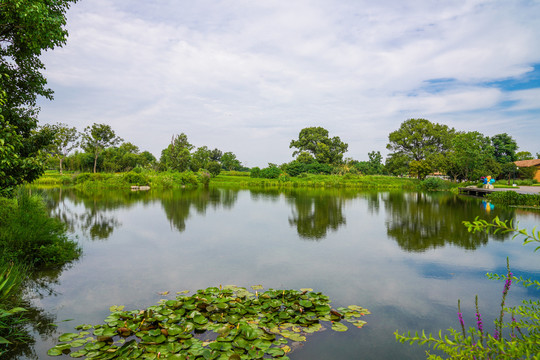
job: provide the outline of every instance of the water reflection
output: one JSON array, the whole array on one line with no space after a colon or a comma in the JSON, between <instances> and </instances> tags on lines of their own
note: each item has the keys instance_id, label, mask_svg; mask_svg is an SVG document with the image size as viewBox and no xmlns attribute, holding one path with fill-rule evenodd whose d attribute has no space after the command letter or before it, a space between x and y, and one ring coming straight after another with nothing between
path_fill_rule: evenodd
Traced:
<instances>
[{"instance_id":1,"label":"water reflection","mask_svg":"<svg viewBox=\"0 0 540 360\"><path fill-rule=\"evenodd\" d=\"M202 189L186 191L167 191L162 193L160 197L161 204L167 218L171 225L175 227L178 231L183 232L186 228L186 220L189 218L192 207L198 215L204 215L209 207L215 209L221 206L226 209L231 209L237 200L238 196L238 190L228 189L218 189L213 188L209 189Z\"/></svg>"},{"instance_id":2,"label":"water reflection","mask_svg":"<svg viewBox=\"0 0 540 360\"><path fill-rule=\"evenodd\" d=\"M345 200L345 196L340 196L332 191L318 192L317 193L302 191L292 191L287 194L289 203L292 205L292 216L289 217L289 224L297 229L298 234L302 239L315 240L319 241L326 238L328 231L337 231L339 227L346 224L346 220L343 211L343 207Z\"/></svg>"},{"instance_id":3,"label":"water reflection","mask_svg":"<svg viewBox=\"0 0 540 360\"><path fill-rule=\"evenodd\" d=\"M470 250L473 250L488 242L488 235L484 233L469 233L462 221L473 221L479 214L478 199L437 193L433 194L419 193L389 193L381 199L385 204L387 215L386 227L388 236L394 239L403 250L414 252L419 252L451 244ZM489 221L497 216L502 220L512 219L515 215L513 210L500 208L495 209L488 205L490 211L486 211L483 218ZM499 233L492 236L497 240L503 240L509 236Z\"/></svg>"},{"instance_id":4,"label":"water reflection","mask_svg":"<svg viewBox=\"0 0 540 360\"><path fill-rule=\"evenodd\" d=\"M39 335L42 340L52 339L56 338L57 324L57 316L54 314L45 310L38 305L39 301L47 297L55 296L58 294L53 290L59 283L59 278L63 272L68 270L71 266L70 264L58 269L51 269L40 271L33 273L26 280L23 286L25 297L16 305L25 308L24 317L26 322L19 325L14 325L19 328L11 330L27 334L30 336L24 342L11 347L5 355L7 359L14 359L23 358L36 360L44 357L38 355L34 348L37 339L29 334Z\"/></svg>"}]
</instances>

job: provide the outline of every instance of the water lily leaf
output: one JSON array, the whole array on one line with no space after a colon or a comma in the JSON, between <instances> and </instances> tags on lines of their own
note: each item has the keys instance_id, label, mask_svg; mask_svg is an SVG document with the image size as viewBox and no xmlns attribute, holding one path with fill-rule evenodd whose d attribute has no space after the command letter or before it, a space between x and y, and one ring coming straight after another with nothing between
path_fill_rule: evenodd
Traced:
<instances>
[{"instance_id":1,"label":"water lily leaf","mask_svg":"<svg viewBox=\"0 0 540 360\"><path fill-rule=\"evenodd\" d=\"M332 330L340 332L343 332L348 330L347 326L339 322L333 322L332 325Z\"/></svg>"},{"instance_id":2,"label":"water lily leaf","mask_svg":"<svg viewBox=\"0 0 540 360\"><path fill-rule=\"evenodd\" d=\"M313 306L312 302L308 300L301 300L300 299L299 304L305 308L308 308Z\"/></svg>"},{"instance_id":3,"label":"water lily leaf","mask_svg":"<svg viewBox=\"0 0 540 360\"><path fill-rule=\"evenodd\" d=\"M110 313L111 312L123 311L121 310L123 310L125 306L121 305L123 306L121 306L114 305L109 308Z\"/></svg>"},{"instance_id":4,"label":"water lily leaf","mask_svg":"<svg viewBox=\"0 0 540 360\"><path fill-rule=\"evenodd\" d=\"M314 290L311 288L301 288L300 291L305 292L311 292Z\"/></svg>"},{"instance_id":5,"label":"water lily leaf","mask_svg":"<svg viewBox=\"0 0 540 360\"><path fill-rule=\"evenodd\" d=\"M58 339L58 341L63 342L71 341L74 339L79 337L79 334L77 333L63 333Z\"/></svg>"},{"instance_id":6,"label":"water lily leaf","mask_svg":"<svg viewBox=\"0 0 540 360\"><path fill-rule=\"evenodd\" d=\"M262 290L264 287L261 285L254 285L250 287L254 290Z\"/></svg>"},{"instance_id":7,"label":"water lily leaf","mask_svg":"<svg viewBox=\"0 0 540 360\"><path fill-rule=\"evenodd\" d=\"M59 356L63 354L61 350L56 347L52 347L54 348L49 349L47 353L50 356Z\"/></svg>"},{"instance_id":8,"label":"water lily leaf","mask_svg":"<svg viewBox=\"0 0 540 360\"><path fill-rule=\"evenodd\" d=\"M82 349L77 351L76 351L69 354L70 357L75 358L79 358L85 356L88 352L86 350Z\"/></svg>"},{"instance_id":9,"label":"water lily leaf","mask_svg":"<svg viewBox=\"0 0 540 360\"><path fill-rule=\"evenodd\" d=\"M273 357L282 357L285 353L285 351L281 348L272 347L272 348L267 349L266 352L269 355Z\"/></svg>"}]
</instances>

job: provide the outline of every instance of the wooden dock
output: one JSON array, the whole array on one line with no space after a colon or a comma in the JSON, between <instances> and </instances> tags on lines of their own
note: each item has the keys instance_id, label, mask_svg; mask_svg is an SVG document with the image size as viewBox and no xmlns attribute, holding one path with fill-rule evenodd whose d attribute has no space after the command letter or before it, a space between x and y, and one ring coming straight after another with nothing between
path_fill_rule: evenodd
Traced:
<instances>
[{"instance_id":1,"label":"wooden dock","mask_svg":"<svg viewBox=\"0 0 540 360\"><path fill-rule=\"evenodd\" d=\"M465 187L463 188L458 188L459 192L459 194L462 194L474 196L483 197L487 194L489 194L495 191L494 189L488 189L472 187Z\"/></svg>"}]
</instances>

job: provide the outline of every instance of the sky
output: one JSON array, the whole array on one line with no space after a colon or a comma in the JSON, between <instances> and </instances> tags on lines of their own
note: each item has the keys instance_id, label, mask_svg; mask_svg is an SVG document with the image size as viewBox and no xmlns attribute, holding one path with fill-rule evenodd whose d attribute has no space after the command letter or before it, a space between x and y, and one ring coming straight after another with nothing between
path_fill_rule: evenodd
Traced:
<instances>
[{"instance_id":1,"label":"sky","mask_svg":"<svg viewBox=\"0 0 540 360\"><path fill-rule=\"evenodd\" d=\"M293 150L288 146L304 127L320 126L349 145L345 157L368 161L368 152L379 151L386 157L389 133L398 129L402 122L411 118L423 118L463 131L477 131L489 136L506 132L518 142L519 150L540 153L540 0L377 0L296 0L292 1L204 0L79 0L67 13L68 40L65 46L44 53L42 58L49 87L55 91L55 101L39 100L41 123L65 123L81 131L94 123L104 123L111 126L118 136L159 157L174 136L184 132L193 145L234 152L243 165L250 167L291 161Z\"/></svg>"}]
</instances>

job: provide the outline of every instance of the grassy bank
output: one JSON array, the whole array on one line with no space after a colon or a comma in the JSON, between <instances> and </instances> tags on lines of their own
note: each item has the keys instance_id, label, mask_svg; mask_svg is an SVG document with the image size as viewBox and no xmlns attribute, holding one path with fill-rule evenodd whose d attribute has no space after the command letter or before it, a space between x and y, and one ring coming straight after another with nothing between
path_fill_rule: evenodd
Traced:
<instances>
[{"instance_id":1,"label":"grassy bank","mask_svg":"<svg viewBox=\"0 0 540 360\"><path fill-rule=\"evenodd\" d=\"M58 220L50 217L45 207L43 199L37 195L31 195L24 191L20 191L17 197L12 199L0 198L0 355L7 351L11 347L28 340L25 315L26 310L21 307L22 299L22 291L31 273L40 269L60 268L78 258L81 253L80 247L66 236L65 225Z\"/></svg>"},{"instance_id":2,"label":"grassy bank","mask_svg":"<svg viewBox=\"0 0 540 360\"><path fill-rule=\"evenodd\" d=\"M276 179L252 178L245 172L225 171L216 177L211 178L209 183L213 185L234 186L247 188L252 187L293 188L301 187L312 188L324 188L328 187L337 188L384 189L405 189L409 190L416 189L420 183L417 179L373 175L369 176L353 175L322 175L304 174L297 177L281 176ZM85 173L60 175L54 172L48 172L32 184L37 185L60 186L73 186L84 189L101 188L127 188L133 185L147 185L152 188L165 189L180 187L196 187L206 183L207 179L205 173L181 172L152 172L148 171L139 173L132 172L115 174L109 173L99 173L95 174Z\"/></svg>"}]
</instances>

